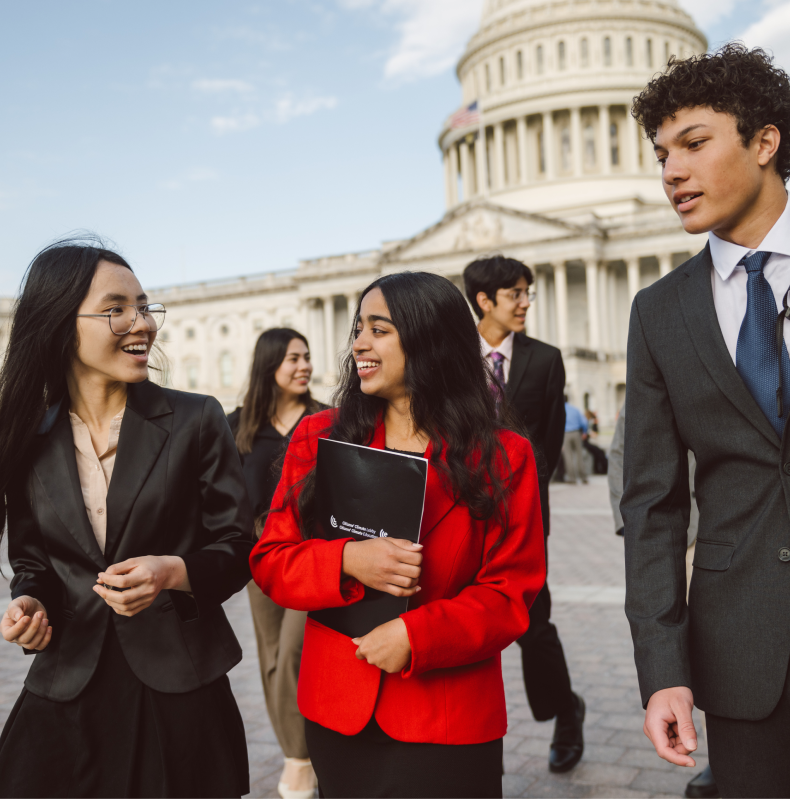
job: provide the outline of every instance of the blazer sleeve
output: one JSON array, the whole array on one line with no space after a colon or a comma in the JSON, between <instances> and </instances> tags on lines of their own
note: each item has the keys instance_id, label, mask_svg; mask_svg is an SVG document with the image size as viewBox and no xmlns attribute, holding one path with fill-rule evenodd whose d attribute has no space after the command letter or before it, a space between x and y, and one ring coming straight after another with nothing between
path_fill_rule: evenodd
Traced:
<instances>
[{"instance_id":1,"label":"blazer sleeve","mask_svg":"<svg viewBox=\"0 0 790 799\"><path fill-rule=\"evenodd\" d=\"M548 472L548 479L553 474L557 466L562 449L564 439L565 423L565 410L564 395L566 376L561 353L558 350L551 364L545 390L545 433L543 439L544 454Z\"/></svg>"},{"instance_id":2,"label":"blazer sleeve","mask_svg":"<svg viewBox=\"0 0 790 799\"><path fill-rule=\"evenodd\" d=\"M609 490L610 500L616 532L623 528L623 521L620 509L620 503L623 493L623 471L624 439L625 408L622 408L618 417L608 455L608 466L607 479Z\"/></svg>"},{"instance_id":3,"label":"blazer sleeve","mask_svg":"<svg viewBox=\"0 0 790 799\"><path fill-rule=\"evenodd\" d=\"M406 678L434 669L458 667L484 660L498 654L524 633L529 625L529 609L545 582L546 574L544 540L536 465L532 449L526 440L513 435L508 450L512 479L506 500L507 527L501 544L502 524L490 522L486 525L482 566L471 585L465 587L455 598L432 601L400 616L406 624L412 651L411 662L401 674ZM470 524L468 534L473 535L478 528Z\"/></svg>"},{"instance_id":4,"label":"blazer sleeve","mask_svg":"<svg viewBox=\"0 0 790 799\"><path fill-rule=\"evenodd\" d=\"M212 397L206 397L200 425L197 472L201 499L201 514L206 545L184 557L194 602L183 592L171 591L170 595L179 614L184 618L194 617L202 611L221 604L243 588L250 581L249 556L253 543L253 518L238 453L224 413L218 401Z\"/></svg>"},{"instance_id":5,"label":"blazer sleeve","mask_svg":"<svg viewBox=\"0 0 790 799\"><path fill-rule=\"evenodd\" d=\"M691 686L688 640L689 628L686 594L685 559L690 506L687 449L681 438L664 378L651 353L640 316L640 295L632 305L627 354L626 428L624 448L624 491L620 506L625 528L626 601L625 609L631 628L642 701L644 706L656 691L670 687Z\"/></svg>"},{"instance_id":6,"label":"blazer sleeve","mask_svg":"<svg viewBox=\"0 0 790 799\"><path fill-rule=\"evenodd\" d=\"M287 449L282 472L262 534L251 554L250 561L253 578L262 591L277 604L290 609L307 611L346 606L358 601L364 597L364 585L355 579L342 577L342 557L345 544L355 539L350 537L342 540L303 539L299 526L298 510L296 506L300 483L314 467L316 461L318 433L326 417L324 413L305 418L298 426Z\"/></svg>"}]
</instances>

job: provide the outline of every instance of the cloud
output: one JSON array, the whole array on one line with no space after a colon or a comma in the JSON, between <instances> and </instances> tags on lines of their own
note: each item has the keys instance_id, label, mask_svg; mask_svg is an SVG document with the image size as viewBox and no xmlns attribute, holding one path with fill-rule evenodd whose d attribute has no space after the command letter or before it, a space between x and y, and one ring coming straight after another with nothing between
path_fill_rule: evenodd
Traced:
<instances>
[{"instance_id":1,"label":"cloud","mask_svg":"<svg viewBox=\"0 0 790 799\"><path fill-rule=\"evenodd\" d=\"M690 14L691 14L698 26L704 29L709 26L729 16L735 8L736 0L680 0L681 7Z\"/></svg>"},{"instance_id":2,"label":"cloud","mask_svg":"<svg viewBox=\"0 0 790 799\"><path fill-rule=\"evenodd\" d=\"M480 25L482 0L337 0L342 7L349 10L374 9L382 15L394 18L398 39L385 64L384 73L387 79L407 81L415 80L439 74L454 67L468 40Z\"/></svg>"},{"instance_id":3,"label":"cloud","mask_svg":"<svg viewBox=\"0 0 790 799\"><path fill-rule=\"evenodd\" d=\"M200 79L192 82L192 87L200 92L213 94L224 93L248 93L254 91L254 85L246 81L237 79Z\"/></svg>"},{"instance_id":4,"label":"cloud","mask_svg":"<svg viewBox=\"0 0 790 799\"><path fill-rule=\"evenodd\" d=\"M292 94L286 94L277 101L275 107L275 116L278 123L282 124L286 123L295 118L303 116L309 116L323 109L330 110L335 108L338 102L337 98L332 96L307 98L300 100L295 99Z\"/></svg>"},{"instance_id":5,"label":"cloud","mask_svg":"<svg viewBox=\"0 0 790 799\"><path fill-rule=\"evenodd\" d=\"M216 116L211 119L210 124L212 129L216 134L221 135L232 133L243 132L257 127L260 123L260 118L255 114L249 113L231 116Z\"/></svg>"},{"instance_id":6,"label":"cloud","mask_svg":"<svg viewBox=\"0 0 790 799\"><path fill-rule=\"evenodd\" d=\"M159 187L171 191L176 191L180 190L189 184L206 182L219 180L220 176L219 172L211 168L205 167L193 167L189 169L180 177L167 180L161 182Z\"/></svg>"},{"instance_id":7,"label":"cloud","mask_svg":"<svg viewBox=\"0 0 790 799\"><path fill-rule=\"evenodd\" d=\"M752 24L744 33L742 37L745 44L750 47L759 46L773 52L776 58L776 62L785 69L790 71L790 4L786 3L772 7L759 21Z\"/></svg>"}]
</instances>

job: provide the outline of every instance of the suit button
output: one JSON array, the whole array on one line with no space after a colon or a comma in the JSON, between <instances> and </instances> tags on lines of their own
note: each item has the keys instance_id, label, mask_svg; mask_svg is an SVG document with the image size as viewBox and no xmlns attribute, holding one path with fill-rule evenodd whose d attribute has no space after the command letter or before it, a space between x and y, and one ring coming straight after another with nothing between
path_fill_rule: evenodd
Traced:
<instances>
[{"instance_id":1,"label":"suit button","mask_svg":"<svg viewBox=\"0 0 790 799\"><path fill-rule=\"evenodd\" d=\"M790 561L790 548L786 547L782 547L779 551L778 556L780 561L785 562Z\"/></svg>"},{"instance_id":2,"label":"suit button","mask_svg":"<svg viewBox=\"0 0 790 799\"><path fill-rule=\"evenodd\" d=\"M783 464L783 470L785 474L790 475L790 462Z\"/></svg>"}]
</instances>

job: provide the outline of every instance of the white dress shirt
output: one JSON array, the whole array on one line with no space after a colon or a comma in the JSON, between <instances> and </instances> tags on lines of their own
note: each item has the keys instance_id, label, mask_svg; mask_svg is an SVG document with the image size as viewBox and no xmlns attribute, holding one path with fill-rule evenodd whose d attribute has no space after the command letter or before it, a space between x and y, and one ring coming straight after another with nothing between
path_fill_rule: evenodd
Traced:
<instances>
[{"instance_id":1,"label":"white dress shirt","mask_svg":"<svg viewBox=\"0 0 790 799\"><path fill-rule=\"evenodd\" d=\"M751 249L722 240L713 233L708 234L713 263L712 280L714 303L719 323L728 350L735 363L738 336L747 308L747 274L744 266L738 264L741 259L758 251L766 251L772 253L765 266L763 272L773 292L777 305L777 313L782 309L784 295L790 288L790 202L788 202L782 214L759 246ZM785 342L790 352L790 325L785 318L784 325Z\"/></svg>"},{"instance_id":2,"label":"white dress shirt","mask_svg":"<svg viewBox=\"0 0 790 799\"><path fill-rule=\"evenodd\" d=\"M513 353L513 346L515 333L511 332L497 347L493 347L484 339L482 335L479 335L482 355L489 365L493 368L493 363L489 357L493 351L497 351L504 357L503 368L505 384L507 384Z\"/></svg>"}]
</instances>

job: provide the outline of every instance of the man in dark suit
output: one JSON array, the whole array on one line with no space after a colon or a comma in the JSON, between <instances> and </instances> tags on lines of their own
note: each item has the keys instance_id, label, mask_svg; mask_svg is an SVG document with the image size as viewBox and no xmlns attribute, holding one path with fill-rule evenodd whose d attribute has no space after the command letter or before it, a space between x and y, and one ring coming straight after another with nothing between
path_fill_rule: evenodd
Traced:
<instances>
[{"instance_id":1,"label":"man in dark suit","mask_svg":"<svg viewBox=\"0 0 790 799\"><path fill-rule=\"evenodd\" d=\"M790 796L790 511L790 440L785 423L790 413L790 327L782 312L790 285L790 215L785 184L790 174L790 79L764 52L729 44L716 53L674 62L637 97L633 113L655 144L665 191L687 232L710 234L705 250L635 297L631 313L626 401L625 488L621 506L625 527L627 596L626 610L631 626L642 699L646 708L645 731L660 756L673 763L692 767L697 737L691 714L694 703L706 712L710 763L723 797ZM684 562L690 507L687 450L696 455L695 485L700 517L689 597L686 603Z\"/></svg>"},{"instance_id":2,"label":"man in dark suit","mask_svg":"<svg viewBox=\"0 0 790 799\"><path fill-rule=\"evenodd\" d=\"M560 350L523 334L534 275L521 261L500 256L473 261L463 272L467 297L479 319L480 347L492 373L492 389L506 408L525 428L536 451L539 467L539 485L545 537L549 532L549 480L557 464L563 444L565 423L564 389L565 373ZM522 650L522 664L527 695L534 717L539 721L556 718L554 737L550 748L549 767L552 772L566 772L578 764L583 752L582 726L585 710L583 699L573 693L561 643L555 626L550 622L551 600L546 584L531 607L529 630L518 642Z\"/></svg>"}]
</instances>

